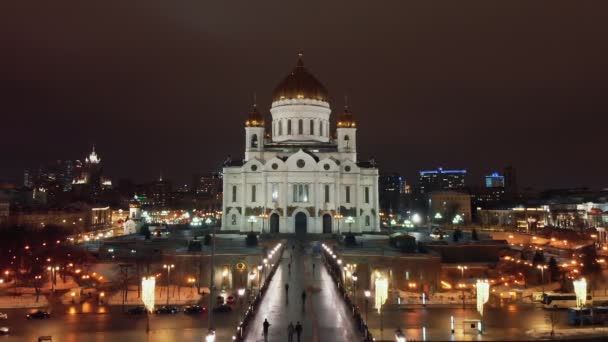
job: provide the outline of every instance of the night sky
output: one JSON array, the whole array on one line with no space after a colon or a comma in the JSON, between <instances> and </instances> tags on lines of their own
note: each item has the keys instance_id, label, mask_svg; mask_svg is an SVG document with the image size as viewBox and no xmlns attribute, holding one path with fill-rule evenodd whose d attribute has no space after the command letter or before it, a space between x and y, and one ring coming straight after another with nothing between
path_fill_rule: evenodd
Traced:
<instances>
[{"instance_id":1,"label":"night sky","mask_svg":"<svg viewBox=\"0 0 608 342\"><path fill-rule=\"evenodd\" d=\"M107 173L116 180L123 177L145 182L158 176L189 183L193 173L213 170L230 153L236 160L244 155L244 121L256 91L260 110L268 116L272 89L295 65L297 51L303 50L305 64L330 91L333 116L342 109L344 94L359 123L358 137L359 159L377 158L382 171L400 172L411 182L419 170L438 166L470 169L472 182L481 184L483 175L510 164L517 168L520 185L538 188L586 186L597 188L608 186L608 155L605 132L608 126L608 1L297 1L78 1L3 2L0 14L0 179L21 180L22 169L57 159L82 159L95 143Z\"/></svg>"}]
</instances>

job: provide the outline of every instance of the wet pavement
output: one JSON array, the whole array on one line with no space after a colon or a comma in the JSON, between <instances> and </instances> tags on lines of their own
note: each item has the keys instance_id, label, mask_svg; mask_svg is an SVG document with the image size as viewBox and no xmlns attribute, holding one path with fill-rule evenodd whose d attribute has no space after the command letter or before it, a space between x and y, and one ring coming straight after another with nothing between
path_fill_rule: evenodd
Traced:
<instances>
[{"instance_id":1,"label":"wet pavement","mask_svg":"<svg viewBox=\"0 0 608 342\"><path fill-rule=\"evenodd\" d=\"M270 326L267 341L287 341L288 323L301 323L303 327L301 341L337 341L360 341L361 337L353 325L351 315L322 263L320 256L312 255L310 246L302 249L297 245L294 252L290 246L284 253L281 263L269 285L268 291L260 305L248 332L246 341L265 341L263 334L263 325L264 319L268 319ZM302 304L302 291L306 291L306 303ZM289 291L286 295L285 283L289 284ZM316 268L313 274L313 262ZM287 267L291 262L291 270ZM296 336L293 341L298 341Z\"/></svg>"}]
</instances>

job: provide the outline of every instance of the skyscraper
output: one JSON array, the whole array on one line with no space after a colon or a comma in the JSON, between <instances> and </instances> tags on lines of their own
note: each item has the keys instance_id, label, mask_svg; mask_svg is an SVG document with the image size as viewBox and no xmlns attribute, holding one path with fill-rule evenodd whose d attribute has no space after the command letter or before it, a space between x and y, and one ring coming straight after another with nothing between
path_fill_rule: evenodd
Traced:
<instances>
[{"instance_id":1,"label":"skyscraper","mask_svg":"<svg viewBox=\"0 0 608 342\"><path fill-rule=\"evenodd\" d=\"M456 190L466 188L466 180L467 170L444 170L442 167L435 170L420 171L419 182L420 193L425 194L435 191Z\"/></svg>"}]
</instances>

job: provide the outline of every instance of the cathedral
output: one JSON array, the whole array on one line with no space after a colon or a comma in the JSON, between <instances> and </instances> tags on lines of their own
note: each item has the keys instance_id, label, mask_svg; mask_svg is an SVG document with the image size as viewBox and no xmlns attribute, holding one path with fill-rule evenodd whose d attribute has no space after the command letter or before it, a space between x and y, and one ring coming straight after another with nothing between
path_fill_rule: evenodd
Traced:
<instances>
[{"instance_id":1,"label":"cathedral","mask_svg":"<svg viewBox=\"0 0 608 342\"><path fill-rule=\"evenodd\" d=\"M283 233L355 233L379 231L378 169L373 161L358 162L356 140L357 122L347 106L338 116L336 130L332 130L330 118L331 112L327 90L305 67L300 53L296 66L275 88L270 109L271 121L267 127L263 114L259 113L255 105L245 121L245 157L242 162L226 161L223 170L223 205L222 230L237 230L242 232Z\"/></svg>"}]
</instances>

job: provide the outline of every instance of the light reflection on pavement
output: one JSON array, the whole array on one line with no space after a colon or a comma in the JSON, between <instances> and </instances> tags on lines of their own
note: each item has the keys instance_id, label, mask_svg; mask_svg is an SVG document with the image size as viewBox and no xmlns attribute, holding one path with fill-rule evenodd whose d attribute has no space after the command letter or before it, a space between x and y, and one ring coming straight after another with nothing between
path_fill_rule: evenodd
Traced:
<instances>
[{"instance_id":1,"label":"light reflection on pavement","mask_svg":"<svg viewBox=\"0 0 608 342\"><path fill-rule=\"evenodd\" d=\"M323 265L320 258L311 256L308 246L303 252L296 244L295 253L291 259L292 248L288 243L281 263L269 285L268 291L259 307L248 332L247 341L264 341L262 323L266 317L271 325L269 331L268 341L286 341L289 321L295 325L298 321L303 325L302 342L315 341L348 341L353 342L361 339L353 326L350 313L341 299L340 295ZM301 293L304 289L307 295L306 306L302 307ZM289 284L289 298L286 298L285 283ZM313 261L316 265L314 276L312 273ZM291 274L287 268L291 260Z\"/></svg>"}]
</instances>

